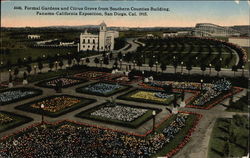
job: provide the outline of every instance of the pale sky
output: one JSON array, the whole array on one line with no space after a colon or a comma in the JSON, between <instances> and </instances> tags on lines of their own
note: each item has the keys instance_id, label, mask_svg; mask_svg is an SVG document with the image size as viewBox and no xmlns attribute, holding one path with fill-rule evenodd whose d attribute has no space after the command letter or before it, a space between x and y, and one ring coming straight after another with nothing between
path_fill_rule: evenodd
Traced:
<instances>
[{"instance_id":1,"label":"pale sky","mask_svg":"<svg viewBox=\"0 0 250 158\"><path fill-rule=\"evenodd\" d=\"M55 26L65 25L69 26L82 25L96 25L104 21L106 22L108 26L140 27L153 27L157 26L166 27L194 27L196 23L212 23L224 26L241 25L249 25L249 13L250 6L249 2L240 0L230 0L226 1L153 1L155 2L149 1L1 1L1 27L23 27L28 26L32 27L47 26ZM13 10L14 6L19 6L23 7L28 6L36 7L40 6L51 7L49 6L58 7L65 7L69 6L76 7L125 7L129 8L132 7L138 8L143 7L162 7L169 8L170 12L148 12L148 16L79 16L41 16L35 15L37 11L17 10Z\"/></svg>"}]
</instances>

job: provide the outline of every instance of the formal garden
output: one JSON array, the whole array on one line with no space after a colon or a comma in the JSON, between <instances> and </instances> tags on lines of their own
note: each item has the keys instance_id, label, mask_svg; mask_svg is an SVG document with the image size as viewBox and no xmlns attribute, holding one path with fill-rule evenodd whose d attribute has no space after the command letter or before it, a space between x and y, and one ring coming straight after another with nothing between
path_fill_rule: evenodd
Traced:
<instances>
[{"instance_id":1,"label":"formal garden","mask_svg":"<svg viewBox=\"0 0 250 158\"><path fill-rule=\"evenodd\" d=\"M16 109L17 109L30 112L48 116L53 117L57 117L59 116L75 110L82 107L86 106L96 101L94 100L81 97L77 97L69 95L54 95L47 97L34 101L28 103L23 105L17 106Z\"/></svg>"},{"instance_id":2,"label":"formal garden","mask_svg":"<svg viewBox=\"0 0 250 158\"><path fill-rule=\"evenodd\" d=\"M163 122L160 124L155 132L151 132L144 135L139 135L112 130L75 122L69 121L63 121L52 124L49 123L34 125L26 129L15 134L1 139L0 144L1 145L0 154L3 157L37 157L35 156L44 157L50 156L57 157L67 155L71 157L77 157L83 155L89 157L97 157L103 155L111 157L120 157L124 156L135 157L152 157L161 155L172 156L182 148L189 140L191 135L201 116L194 113L179 113L169 117ZM43 128L45 124L46 128Z\"/></svg>"},{"instance_id":3,"label":"formal garden","mask_svg":"<svg viewBox=\"0 0 250 158\"><path fill-rule=\"evenodd\" d=\"M138 106L131 105L118 103L109 101L100 105L98 105L92 108L82 112L76 115L77 117L90 119L91 120L95 120L113 124L128 127L134 128L138 128L141 125L154 117L153 112L154 110L156 114L160 112L162 110L160 109Z\"/></svg>"}]
</instances>

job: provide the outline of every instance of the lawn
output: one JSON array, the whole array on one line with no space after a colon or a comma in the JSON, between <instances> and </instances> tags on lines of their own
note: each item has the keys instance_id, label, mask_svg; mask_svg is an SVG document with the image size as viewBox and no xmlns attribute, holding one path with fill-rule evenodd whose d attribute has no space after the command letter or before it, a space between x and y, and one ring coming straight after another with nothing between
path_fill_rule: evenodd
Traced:
<instances>
[{"instance_id":1,"label":"lawn","mask_svg":"<svg viewBox=\"0 0 250 158\"><path fill-rule=\"evenodd\" d=\"M248 92L246 96L244 96L235 102L232 102L230 99L230 104L227 108L226 111L235 112L243 112L248 113L249 111L248 96Z\"/></svg>"},{"instance_id":2,"label":"lawn","mask_svg":"<svg viewBox=\"0 0 250 158\"><path fill-rule=\"evenodd\" d=\"M90 119L91 120L95 120L113 124L128 127L133 128L137 128L144 123L152 118L154 118L153 117L152 113L154 109L158 114L161 110L159 109L151 108L131 105L118 103L114 105L110 104L110 102L107 102L100 105L98 105L92 108L82 112L76 115L77 117ZM122 110L120 114L115 113L120 111L119 110L119 109L115 107L120 107L131 108L137 110L137 111L141 109L146 111L134 119L129 121L121 120L116 119L108 117L107 114L108 111L104 111L103 114L103 116L98 115L98 116L92 114L94 113L105 108L111 108L108 110L112 110L112 108L115 108L112 115L116 114L121 116L119 117L126 117L126 115L131 115L132 118L135 113L136 116L136 112L132 114L128 111L124 112L126 109L120 109Z\"/></svg>"},{"instance_id":3,"label":"lawn","mask_svg":"<svg viewBox=\"0 0 250 158\"><path fill-rule=\"evenodd\" d=\"M249 129L249 125L248 118L245 116L234 115L232 119L224 118L220 118L216 120L210 139L209 146L208 157L211 158L233 157L239 157L246 156L248 152Z\"/></svg>"}]
</instances>

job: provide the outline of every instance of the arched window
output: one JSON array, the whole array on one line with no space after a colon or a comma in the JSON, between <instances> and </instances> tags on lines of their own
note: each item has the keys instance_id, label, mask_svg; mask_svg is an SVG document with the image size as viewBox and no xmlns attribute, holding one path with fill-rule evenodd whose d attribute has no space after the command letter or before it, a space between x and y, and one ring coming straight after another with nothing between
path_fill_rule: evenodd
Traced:
<instances>
[{"instance_id":1,"label":"arched window","mask_svg":"<svg viewBox=\"0 0 250 158\"><path fill-rule=\"evenodd\" d=\"M83 39L83 45L85 43L85 39Z\"/></svg>"},{"instance_id":2,"label":"arched window","mask_svg":"<svg viewBox=\"0 0 250 158\"><path fill-rule=\"evenodd\" d=\"M95 39L93 39L93 43L95 43Z\"/></svg>"},{"instance_id":3,"label":"arched window","mask_svg":"<svg viewBox=\"0 0 250 158\"><path fill-rule=\"evenodd\" d=\"M90 39L88 39L88 43L90 43Z\"/></svg>"}]
</instances>

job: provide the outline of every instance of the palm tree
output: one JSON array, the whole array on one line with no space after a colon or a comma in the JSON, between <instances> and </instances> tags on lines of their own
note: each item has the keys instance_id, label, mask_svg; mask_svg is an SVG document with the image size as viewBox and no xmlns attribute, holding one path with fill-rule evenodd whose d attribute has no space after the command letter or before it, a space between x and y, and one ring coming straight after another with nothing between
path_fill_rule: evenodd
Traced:
<instances>
[{"instance_id":1,"label":"palm tree","mask_svg":"<svg viewBox=\"0 0 250 158\"><path fill-rule=\"evenodd\" d=\"M232 66L232 71L234 71L234 76L235 78L235 74L238 70L238 69L237 65L233 65L235 66Z\"/></svg>"}]
</instances>

